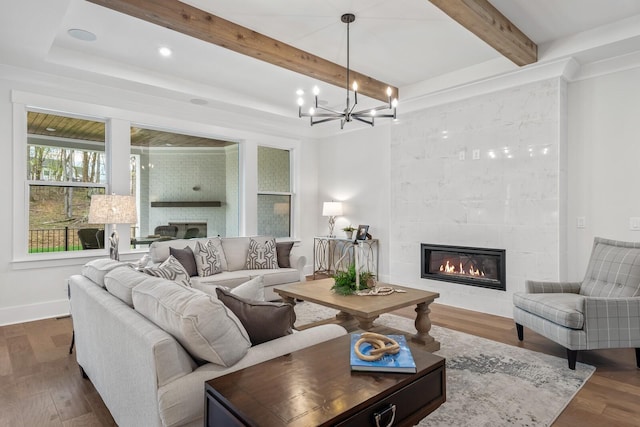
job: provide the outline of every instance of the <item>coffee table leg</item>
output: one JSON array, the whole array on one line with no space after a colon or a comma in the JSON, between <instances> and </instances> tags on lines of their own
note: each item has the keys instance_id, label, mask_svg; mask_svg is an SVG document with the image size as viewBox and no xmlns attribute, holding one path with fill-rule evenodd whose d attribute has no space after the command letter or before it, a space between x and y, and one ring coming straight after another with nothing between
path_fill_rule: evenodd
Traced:
<instances>
[{"instance_id":1,"label":"coffee table leg","mask_svg":"<svg viewBox=\"0 0 640 427\"><path fill-rule=\"evenodd\" d=\"M433 338L429 333L432 324L429 316L430 310L428 306L431 302L418 303L415 310L417 314L416 316L415 325L417 331L416 335L412 339L413 341L424 345L427 349L427 350L432 352L440 349L440 343Z\"/></svg>"},{"instance_id":2,"label":"coffee table leg","mask_svg":"<svg viewBox=\"0 0 640 427\"><path fill-rule=\"evenodd\" d=\"M352 315L348 313L343 311L339 311L336 315L336 319L341 323L344 323L349 321L353 319L353 317Z\"/></svg>"},{"instance_id":3,"label":"coffee table leg","mask_svg":"<svg viewBox=\"0 0 640 427\"><path fill-rule=\"evenodd\" d=\"M283 302L288 303L295 307L296 303L295 299L291 297L287 296L282 296Z\"/></svg>"},{"instance_id":4,"label":"coffee table leg","mask_svg":"<svg viewBox=\"0 0 640 427\"><path fill-rule=\"evenodd\" d=\"M365 331L368 331L372 329L373 325L373 322L380 316L378 316L371 318L356 317L357 321L358 319L358 324L359 328Z\"/></svg>"}]
</instances>

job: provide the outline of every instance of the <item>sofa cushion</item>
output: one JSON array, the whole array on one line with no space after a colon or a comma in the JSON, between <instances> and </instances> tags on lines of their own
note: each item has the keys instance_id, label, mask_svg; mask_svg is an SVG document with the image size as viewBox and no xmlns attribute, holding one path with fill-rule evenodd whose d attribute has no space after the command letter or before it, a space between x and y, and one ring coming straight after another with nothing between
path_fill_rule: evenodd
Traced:
<instances>
[{"instance_id":1,"label":"sofa cushion","mask_svg":"<svg viewBox=\"0 0 640 427\"><path fill-rule=\"evenodd\" d=\"M177 259L170 255L163 263L157 266L144 267L143 272L152 276L159 277L176 282L184 286L189 287L191 286L190 280L190 276L181 263Z\"/></svg>"},{"instance_id":2,"label":"sofa cushion","mask_svg":"<svg viewBox=\"0 0 640 427\"><path fill-rule=\"evenodd\" d=\"M190 246L185 246L184 249L180 249L172 247L169 248L170 252L170 255L177 259L183 266L189 275L190 276L194 276L198 275L196 263L193 251Z\"/></svg>"},{"instance_id":3,"label":"sofa cushion","mask_svg":"<svg viewBox=\"0 0 640 427\"><path fill-rule=\"evenodd\" d=\"M151 276L130 267L115 269L106 274L104 279L105 283L105 286L109 293L116 297L131 307L133 307L132 291L134 287L145 282L152 282L160 280L165 280L160 278Z\"/></svg>"},{"instance_id":4,"label":"sofa cushion","mask_svg":"<svg viewBox=\"0 0 640 427\"><path fill-rule=\"evenodd\" d=\"M640 296L640 248L637 243L614 241L600 238L596 238L586 274L580 289L580 294L585 296L618 298L623 297L635 297Z\"/></svg>"},{"instance_id":5,"label":"sofa cushion","mask_svg":"<svg viewBox=\"0 0 640 427\"><path fill-rule=\"evenodd\" d=\"M245 355L251 343L246 331L236 316L222 303L215 298L196 289L187 288L169 280L162 283L142 283L133 289L134 308L151 321L175 337L193 357L201 361L207 361L224 366L232 366Z\"/></svg>"},{"instance_id":6,"label":"sofa cushion","mask_svg":"<svg viewBox=\"0 0 640 427\"><path fill-rule=\"evenodd\" d=\"M192 287L202 290L213 285L229 287L232 288L242 284L252 279L247 270L241 270L243 271L223 272L217 275L202 277L198 276L191 278ZM211 291L210 293L215 293L215 291Z\"/></svg>"},{"instance_id":7,"label":"sofa cushion","mask_svg":"<svg viewBox=\"0 0 640 427\"><path fill-rule=\"evenodd\" d=\"M538 294L514 293L513 300L515 306L525 311L548 320L558 325L573 329L582 329L584 325L584 296L571 293L554 293Z\"/></svg>"},{"instance_id":8,"label":"sofa cushion","mask_svg":"<svg viewBox=\"0 0 640 427\"><path fill-rule=\"evenodd\" d=\"M203 277L221 273L222 270L219 251L217 249L210 240L205 242L197 242L194 254L197 268L198 276Z\"/></svg>"},{"instance_id":9,"label":"sofa cushion","mask_svg":"<svg viewBox=\"0 0 640 427\"><path fill-rule=\"evenodd\" d=\"M129 265L127 263L114 260L107 258L91 260L83 266L80 273L102 287L105 287L105 275L116 268Z\"/></svg>"},{"instance_id":10,"label":"sofa cushion","mask_svg":"<svg viewBox=\"0 0 640 427\"><path fill-rule=\"evenodd\" d=\"M257 345L292 333L293 324L295 323L295 313L292 305L285 303L274 303L250 300L234 295L231 291L221 288L216 289L218 298L240 319L250 338L252 345Z\"/></svg>"},{"instance_id":11,"label":"sofa cushion","mask_svg":"<svg viewBox=\"0 0 640 427\"><path fill-rule=\"evenodd\" d=\"M294 242L277 242L276 245L277 258L278 266L281 268L291 268L290 261L290 253L293 247Z\"/></svg>"},{"instance_id":12,"label":"sofa cushion","mask_svg":"<svg viewBox=\"0 0 640 427\"><path fill-rule=\"evenodd\" d=\"M264 286L267 287L287 283L294 283L300 281L300 273L297 269L291 268L283 269L277 269L253 270L249 271L251 278L259 276L263 276Z\"/></svg>"},{"instance_id":13,"label":"sofa cushion","mask_svg":"<svg viewBox=\"0 0 640 427\"><path fill-rule=\"evenodd\" d=\"M246 267L246 263L249 246L249 237L228 237L221 240L221 244L227 264L227 271L231 271L244 270Z\"/></svg>"},{"instance_id":14,"label":"sofa cushion","mask_svg":"<svg viewBox=\"0 0 640 427\"><path fill-rule=\"evenodd\" d=\"M270 239L263 243L251 238L249 244L249 248L247 256L246 265L246 269L273 269L278 268L276 245L275 239Z\"/></svg>"}]
</instances>

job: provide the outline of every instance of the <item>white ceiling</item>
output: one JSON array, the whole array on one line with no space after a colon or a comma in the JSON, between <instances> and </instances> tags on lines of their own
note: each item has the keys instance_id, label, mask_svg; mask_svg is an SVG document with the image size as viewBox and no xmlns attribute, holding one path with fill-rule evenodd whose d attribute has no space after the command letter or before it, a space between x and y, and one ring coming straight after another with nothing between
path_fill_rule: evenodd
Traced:
<instances>
[{"instance_id":1,"label":"white ceiling","mask_svg":"<svg viewBox=\"0 0 640 427\"><path fill-rule=\"evenodd\" d=\"M284 116L297 117L295 89L302 88L308 91L316 82L312 79L81 0L13 0L4 2L0 25L0 63L30 68L83 80L111 84L147 93L172 97L187 102L194 98L206 99L210 106L234 104ZM346 65L346 25L339 21L344 12L355 12L356 20L351 26L351 68L382 81L399 87L401 102L404 89L462 69L471 69L482 64L497 64L496 69L502 72L518 68L426 0L236 0L232 1L186 0L184 2L341 65ZM620 55L640 50L640 0L491 0L492 4L539 46L539 60L543 62L570 55L580 62L602 60L608 55ZM344 102L344 90L320 83L324 97L337 104ZM95 42L86 42L69 37L67 30L73 28L85 29L98 35ZM171 58L161 58L156 51L162 45L174 50Z\"/></svg>"}]
</instances>

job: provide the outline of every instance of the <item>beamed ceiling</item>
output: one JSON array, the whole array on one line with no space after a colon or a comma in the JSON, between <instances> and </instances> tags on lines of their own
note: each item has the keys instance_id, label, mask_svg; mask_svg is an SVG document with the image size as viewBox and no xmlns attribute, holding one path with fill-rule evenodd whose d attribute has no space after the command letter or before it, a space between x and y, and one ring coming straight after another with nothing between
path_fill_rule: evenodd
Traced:
<instances>
[{"instance_id":1,"label":"beamed ceiling","mask_svg":"<svg viewBox=\"0 0 640 427\"><path fill-rule=\"evenodd\" d=\"M347 77L347 68L300 49L177 0L166 0L159 2L154 0L87 0L91 2L143 20L269 63L343 88ZM537 61L537 45L486 0L429 0L453 19L517 65L527 65ZM393 84L382 82L351 69L348 87L357 80L360 94L386 102L385 92L387 87L392 88L392 97L399 97L398 89Z\"/></svg>"}]
</instances>

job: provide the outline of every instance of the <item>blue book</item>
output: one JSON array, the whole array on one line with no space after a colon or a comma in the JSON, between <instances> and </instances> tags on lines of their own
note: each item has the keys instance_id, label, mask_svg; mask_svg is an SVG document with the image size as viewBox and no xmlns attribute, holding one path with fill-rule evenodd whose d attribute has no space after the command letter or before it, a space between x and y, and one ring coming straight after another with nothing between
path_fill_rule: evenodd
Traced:
<instances>
[{"instance_id":1,"label":"blue book","mask_svg":"<svg viewBox=\"0 0 640 427\"><path fill-rule=\"evenodd\" d=\"M361 336L358 332L351 335L350 359L351 369L355 371L384 372L403 373L416 373L416 366L410 350L408 346L404 335L389 335L389 337L395 340L400 345L400 352L392 355L387 354L380 359L375 361L366 361L359 359L354 350L354 346ZM361 353L367 355L372 348L371 344L365 343L360 346Z\"/></svg>"}]
</instances>

